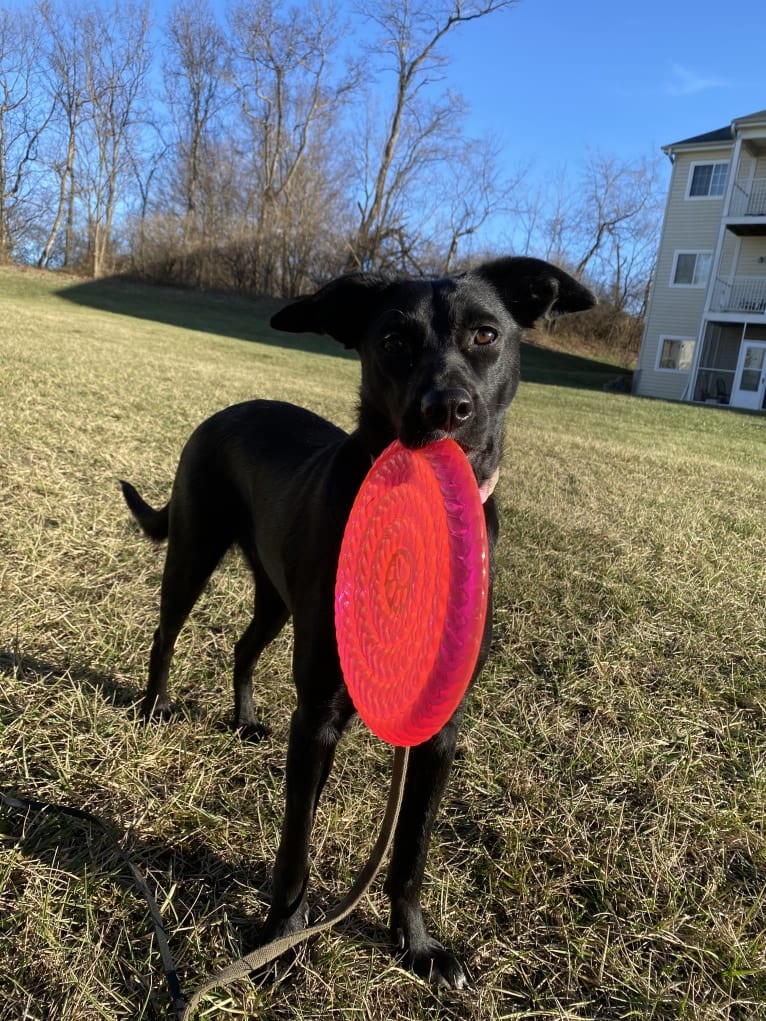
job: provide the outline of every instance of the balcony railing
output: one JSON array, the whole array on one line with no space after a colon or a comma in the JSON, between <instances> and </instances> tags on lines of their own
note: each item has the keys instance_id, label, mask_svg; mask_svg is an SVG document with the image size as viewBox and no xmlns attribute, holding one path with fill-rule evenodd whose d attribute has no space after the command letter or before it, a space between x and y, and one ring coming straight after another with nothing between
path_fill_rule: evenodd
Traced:
<instances>
[{"instance_id":1,"label":"balcony railing","mask_svg":"<svg viewBox=\"0 0 766 1021\"><path fill-rule=\"evenodd\" d=\"M735 277L730 280L716 279L711 300L711 310L721 312L737 312L757 314L766 313L766 276Z\"/></svg>"},{"instance_id":2,"label":"balcony railing","mask_svg":"<svg viewBox=\"0 0 766 1021\"><path fill-rule=\"evenodd\" d=\"M730 205L729 216L766 216L766 178L754 178L745 188L739 182L735 183Z\"/></svg>"}]
</instances>

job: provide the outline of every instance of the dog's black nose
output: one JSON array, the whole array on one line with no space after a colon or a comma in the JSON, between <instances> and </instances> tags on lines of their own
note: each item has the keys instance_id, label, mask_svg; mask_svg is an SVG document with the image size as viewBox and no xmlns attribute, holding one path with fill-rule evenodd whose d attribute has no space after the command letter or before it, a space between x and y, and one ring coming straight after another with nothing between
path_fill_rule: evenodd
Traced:
<instances>
[{"instance_id":1,"label":"dog's black nose","mask_svg":"<svg viewBox=\"0 0 766 1021\"><path fill-rule=\"evenodd\" d=\"M467 390L460 388L431 390L424 395L421 402L421 410L424 420L431 428L438 429L451 433L473 416L473 401Z\"/></svg>"}]
</instances>

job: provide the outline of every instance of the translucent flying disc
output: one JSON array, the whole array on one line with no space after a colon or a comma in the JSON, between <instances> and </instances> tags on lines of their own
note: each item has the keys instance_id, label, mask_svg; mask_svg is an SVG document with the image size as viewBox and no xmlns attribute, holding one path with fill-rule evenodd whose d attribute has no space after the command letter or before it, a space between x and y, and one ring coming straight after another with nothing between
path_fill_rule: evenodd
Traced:
<instances>
[{"instance_id":1,"label":"translucent flying disc","mask_svg":"<svg viewBox=\"0 0 766 1021\"><path fill-rule=\"evenodd\" d=\"M414 746L432 737L450 719L465 693L477 661L487 612L489 559L485 520L477 483L463 451L453 440L443 439L416 451L405 448L396 440L374 463L355 500L344 534L336 579L335 620L340 660L346 684L359 716L378 737L397 746Z\"/></svg>"}]
</instances>

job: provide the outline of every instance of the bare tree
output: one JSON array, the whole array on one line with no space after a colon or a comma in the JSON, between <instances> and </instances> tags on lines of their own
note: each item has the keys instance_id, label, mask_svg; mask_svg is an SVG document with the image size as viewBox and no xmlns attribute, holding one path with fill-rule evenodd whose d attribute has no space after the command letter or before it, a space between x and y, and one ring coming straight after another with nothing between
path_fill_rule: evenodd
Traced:
<instances>
[{"instance_id":1,"label":"bare tree","mask_svg":"<svg viewBox=\"0 0 766 1021\"><path fill-rule=\"evenodd\" d=\"M580 200L574 207L579 236L579 257L574 268L578 275L587 273L600 282L612 305L620 311L641 313L655 258L661 215L658 184L659 167L657 160L626 161L601 153L592 153L582 170Z\"/></svg>"},{"instance_id":2,"label":"bare tree","mask_svg":"<svg viewBox=\"0 0 766 1021\"><path fill-rule=\"evenodd\" d=\"M389 71L395 79L390 108L383 114L384 128L377 139L369 131L363 161L359 169L362 196L358 203L359 220L349 243L348 266L355 269L382 266L389 262L405 263L412 240L407 238L406 216L413 211L412 188L436 162L442 159L464 111L462 98L453 94L439 97L435 102L428 99L429 87L442 78L447 59L438 48L449 32L459 26L515 5L515 0L486 0L471 4L458 0L359 0L358 11L379 30L369 54L371 66L377 62L381 76Z\"/></svg>"},{"instance_id":3,"label":"bare tree","mask_svg":"<svg viewBox=\"0 0 766 1021\"><path fill-rule=\"evenodd\" d=\"M442 252L440 271L445 275L454 271L456 261L470 259L472 240L478 236L491 217L507 217L516 215L516 193L526 173L526 167L520 166L507 173L503 173L499 146L493 139L487 137L479 139L464 139L450 156L440 174L439 207L437 218L437 243Z\"/></svg>"},{"instance_id":4,"label":"bare tree","mask_svg":"<svg viewBox=\"0 0 766 1021\"><path fill-rule=\"evenodd\" d=\"M35 80L39 73L37 20L34 12L13 11L4 7L0 12L0 261L9 260L15 247L22 244L34 225L34 213L39 211L32 198L40 137L50 121L51 106L43 101L39 89L35 89Z\"/></svg>"},{"instance_id":5,"label":"bare tree","mask_svg":"<svg viewBox=\"0 0 766 1021\"><path fill-rule=\"evenodd\" d=\"M359 81L354 67L341 68L337 52L345 31L334 5L315 0L300 8L273 0L260 0L234 8L231 18L234 36L234 74L243 122L240 152L252 154L246 169L251 186L247 215L259 289L284 294L291 284L285 275L289 250L300 239L308 242L307 220L315 219L317 211L307 204L309 194L324 210L324 223L329 225L328 215L338 201L337 170L332 142L343 107Z\"/></svg>"},{"instance_id":6,"label":"bare tree","mask_svg":"<svg viewBox=\"0 0 766 1021\"><path fill-rule=\"evenodd\" d=\"M584 276L600 297L600 305L574 324L568 324L567 331L584 332L583 339L608 348L628 358L637 351L656 259L662 213L659 180L661 169L658 159L627 160L598 152L590 154L578 172L562 167L545 188L539 182L520 196L521 250L559 262L578 276ZM555 320L546 329L557 332Z\"/></svg>"},{"instance_id":7,"label":"bare tree","mask_svg":"<svg viewBox=\"0 0 766 1021\"><path fill-rule=\"evenodd\" d=\"M168 44L164 66L164 79L168 106L171 114L175 150L174 181L183 216L183 258L189 249L212 243L207 224L203 223L202 212L205 205L201 193L203 175L208 169L202 165L211 158L215 119L224 102L228 60L228 46L207 0L192 0L192 2L178 2L172 7L168 16L166 34Z\"/></svg>"},{"instance_id":8,"label":"bare tree","mask_svg":"<svg viewBox=\"0 0 766 1021\"><path fill-rule=\"evenodd\" d=\"M84 180L81 195L85 202L87 221L87 261L93 276L103 275L111 266L114 221L122 187L130 172L128 148L133 143L150 62L148 2L138 3L116 1L111 11L91 7L84 17L84 54L88 103L92 117L86 126L89 133L88 144L80 146Z\"/></svg>"},{"instance_id":9,"label":"bare tree","mask_svg":"<svg viewBox=\"0 0 766 1021\"><path fill-rule=\"evenodd\" d=\"M43 71L48 93L52 100L54 112L54 136L49 163L57 182L57 195L53 220L38 258L38 266L43 267L48 264L56 244L61 225L65 220L65 230L62 262L65 269L71 265L73 257L76 194L75 163L79 133L88 115L88 97L84 56L85 34L82 8L61 2L57 5L47 0L37 6L46 31L47 45L43 60Z\"/></svg>"},{"instance_id":10,"label":"bare tree","mask_svg":"<svg viewBox=\"0 0 766 1021\"><path fill-rule=\"evenodd\" d=\"M596 152L590 154L578 173L563 167L549 181L547 188L537 183L520 196L517 206L519 223L522 233L521 250L561 262L579 276L587 276L606 302L621 312L642 316L655 260L662 212L659 185L660 167L657 159L624 160L613 155Z\"/></svg>"}]
</instances>

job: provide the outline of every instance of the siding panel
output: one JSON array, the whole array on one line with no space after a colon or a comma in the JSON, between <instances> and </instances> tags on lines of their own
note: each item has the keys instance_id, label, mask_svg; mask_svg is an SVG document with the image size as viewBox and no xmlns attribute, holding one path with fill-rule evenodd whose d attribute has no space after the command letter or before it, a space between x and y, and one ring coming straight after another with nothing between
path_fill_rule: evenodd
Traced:
<instances>
[{"instance_id":1,"label":"siding panel","mask_svg":"<svg viewBox=\"0 0 766 1021\"><path fill-rule=\"evenodd\" d=\"M723 208L723 198L686 199L693 163L730 159L731 149L727 148L695 154L679 154L674 163L652 297L648 312L634 393L680 400L688 380L688 374L656 370L660 336L677 336L697 339L707 288L672 287L670 282L676 251L715 251Z\"/></svg>"}]
</instances>

